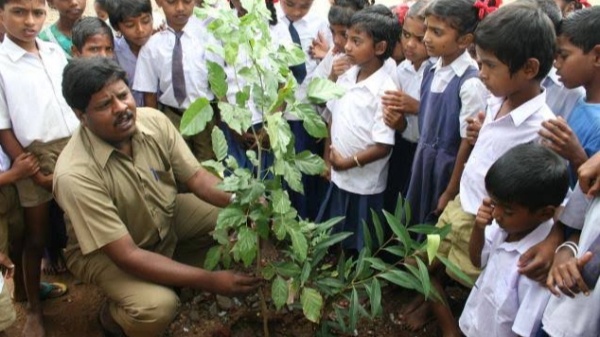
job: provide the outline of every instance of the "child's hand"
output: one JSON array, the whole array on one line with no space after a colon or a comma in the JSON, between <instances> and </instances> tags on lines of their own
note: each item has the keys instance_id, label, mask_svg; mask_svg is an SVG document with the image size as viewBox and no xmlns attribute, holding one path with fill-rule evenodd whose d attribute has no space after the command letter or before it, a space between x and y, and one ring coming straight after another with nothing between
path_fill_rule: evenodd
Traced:
<instances>
[{"instance_id":1,"label":"child's hand","mask_svg":"<svg viewBox=\"0 0 600 337\"><path fill-rule=\"evenodd\" d=\"M568 249L560 249L555 255L554 262L549 273L546 284L549 289L555 296L560 297L560 292L568 296L573 297L582 291L587 297L589 294L589 289L582 277L580 272L585 265L592 259L592 252L587 252L579 259L573 256L573 253ZM560 291L556 290L557 286Z\"/></svg>"},{"instance_id":2,"label":"child's hand","mask_svg":"<svg viewBox=\"0 0 600 337\"><path fill-rule=\"evenodd\" d=\"M326 167L322 174L321 172L321 177L325 178L327 181L331 181L331 164L329 160L327 158L325 161L325 165Z\"/></svg>"},{"instance_id":3,"label":"child's hand","mask_svg":"<svg viewBox=\"0 0 600 337\"><path fill-rule=\"evenodd\" d=\"M593 156L580 166L578 170L579 184L582 191L587 194L588 197L595 197L600 191L600 153Z\"/></svg>"},{"instance_id":4,"label":"child's hand","mask_svg":"<svg viewBox=\"0 0 600 337\"><path fill-rule=\"evenodd\" d=\"M39 172L40 167L36 156L30 153L22 153L15 159L10 169L10 171L14 173L15 177L15 180L20 180L34 175Z\"/></svg>"},{"instance_id":5,"label":"child's hand","mask_svg":"<svg viewBox=\"0 0 600 337\"><path fill-rule=\"evenodd\" d=\"M485 113L481 111L477 115L476 117L471 117L467 119L467 139L470 145L474 146L477 140L480 130L485 119Z\"/></svg>"},{"instance_id":6,"label":"child's hand","mask_svg":"<svg viewBox=\"0 0 600 337\"><path fill-rule=\"evenodd\" d=\"M334 59L331 72L329 76L329 79L334 82L337 81L338 77L340 76L348 70L352 66L347 56L345 55L344 55Z\"/></svg>"},{"instance_id":7,"label":"child's hand","mask_svg":"<svg viewBox=\"0 0 600 337\"><path fill-rule=\"evenodd\" d=\"M384 95L382 98L382 104L393 110L406 114L410 114L414 115L418 114L418 111L420 106L420 102L409 95L401 91L397 90L393 90L389 91L385 91Z\"/></svg>"},{"instance_id":8,"label":"child's hand","mask_svg":"<svg viewBox=\"0 0 600 337\"><path fill-rule=\"evenodd\" d=\"M520 256L518 263L519 273L535 281L545 285L552 265L557 245L550 240L544 240L530 248Z\"/></svg>"},{"instance_id":9,"label":"child's hand","mask_svg":"<svg viewBox=\"0 0 600 337\"><path fill-rule=\"evenodd\" d=\"M309 54L313 59L322 60L325 56L329 50L329 45L327 41L323 36L322 32L318 32L317 38L315 38L312 42L311 46L309 48Z\"/></svg>"},{"instance_id":10,"label":"child's hand","mask_svg":"<svg viewBox=\"0 0 600 337\"><path fill-rule=\"evenodd\" d=\"M400 112L394 111L385 105L383 108L383 119L385 124L392 129L397 130L401 132L406 129L406 123L404 114Z\"/></svg>"},{"instance_id":11,"label":"child's hand","mask_svg":"<svg viewBox=\"0 0 600 337\"><path fill-rule=\"evenodd\" d=\"M347 161L331 144L330 148L329 157L329 161L331 165L332 168L338 171L342 171L350 168L347 163Z\"/></svg>"},{"instance_id":12,"label":"child's hand","mask_svg":"<svg viewBox=\"0 0 600 337\"><path fill-rule=\"evenodd\" d=\"M456 193L450 193L450 192L446 190L446 191L442 193L438 200L437 206L433 213L438 216L440 216L446 207L449 202L453 200L456 196Z\"/></svg>"},{"instance_id":13,"label":"child's hand","mask_svg":"<svg viewBox=\"0 0 600 337\"><path fill-rule=\"evenodd\" d=\"M5 278L8 279L14 276L14 269L15 268L14 264L10 259L9 257L4 254L0 253L0 266L4 267L6 269L6 273L4 275Z\"/></svg>"},{"instance_id":14,"label":"child's hand","mask_svg":"<svg viewBox=\"0 0 600 337\"><path fill-rule=\"evenodd\" d=\"M44 174L40 171L37 172L37 173L32 176L33 181L38 185L43 188L50 192L52 192L52 190L53 174L46 175Z\"/></svg>"},{"instance_id":15,"label":"child's hand","mask_svg":"<svg viewBox=\"0 0 600 337\"><path fill-rule=\"evenodd\" d=\"M587 156L577 137L567 123L562 117L558 117L558 118L542 122L542 128L539 132L539 135L544 139L543 144L554 151L561 156L569 161L576 169L587 160Z\"/></svg>"},{"instance_id":16,"label":"child's hand","mask_svg":"<svg viewBox=\"0 0 600 337\"><path fill-rule=\"evenodd\" d=\"M479 208L476 216L475 223L476 226L481 229L485 229L485 227L491 224L493 220L493 210L494 208L492 204L491 199L486 197L483 201L482 205Z\"/></svg>"}]
</instances>

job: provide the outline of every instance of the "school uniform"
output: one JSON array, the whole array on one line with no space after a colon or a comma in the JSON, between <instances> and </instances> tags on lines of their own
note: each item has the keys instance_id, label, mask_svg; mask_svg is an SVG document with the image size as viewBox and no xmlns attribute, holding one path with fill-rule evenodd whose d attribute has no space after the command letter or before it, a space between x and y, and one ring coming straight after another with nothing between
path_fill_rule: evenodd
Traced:
<instances>
[{"instance_id":1,"label":"school uniform","mask_svg":"<svg viewBox=\"0 0 600 337\"><path fill-rule=\"evenodd\" d=\"M164 114L154 109L138 107L136 125L137 129L132 137L133 157L126 156L85 127L81 127L73 136L57 162L53 187L57 202L64 209L69 235L69 240L65 253L66 262L69 269L79 280L100 286L110 301L110 313L128 336L150 336L166 329L175 316L179 300L172 288L142 280L122 270L101 251L102 247L129 234L137 246L187 264L198 266L202 260L202 255L213 242L210 234L216 223L218 209L190 194L178 194L177 184L185 183L200 169L200 165L190 151L182 137Z\"/></svg>"},{"instance_id":2,"label":"school uniform","mask_svg":"<svg viewBox=\"0 0 600 337\"><path fill-rule=\"evenodd\" d=\"M331 137L331 145L345 158L351 157L370 146L377 144L394 145L394 130L384 124L381 99L385 91L396 89L385 65L366 79L356 82L360 68L356 66L352 67L338 79L337 84L345 88L346 92L341 98L329 101L326 106L332 112ZM345 216L344 220L337 224L334 230L353 232L353 235L342 243L343 248L360 250L364 245L362 223L364 220L371 229L372 225L371 211L380 212L383 207L384 192L387 180L388 156L362 166L342 171L331 170L331 183L317 218L317 223L338 216ZM395 62L390 58L385 62Z\"/></svg>"},{"instance_id":3,"label":"school uniform","mask_svg":"<svg viewBox=\"0 0 600 337\"><path fill-rule=\"evenodd\" d=\"M18 141L25 150L34 153L40 162L41 171L47 174L52 173L56 159L70 136L79 125L79 121L73 111L67 104L62 94L62 73L67 61L59 46L36 39L39 52L39 56L28 53L6 37L0 48L0 129L12 129ZM28 178L21 180L16 184L19 191L20 202L23 207L33 207L52 200L51 194Z\"/></svg>"},{"instance_id":4,"label":"school uniform","mask_svg":"<svg viewBox=\"0 0 600 337\"><path fill-rule=\"evenodd\" d=\"M207 60L222 64L222 60L206 49L206 45L217 44L206 28L206 23L191 15L188 22L182 30L181 42L183 71L185 84L186 97L180 104L175 95L175 88L172 76L173 53L176 40L176 34L170 27L153 35L140 51L135 74L134 90L147 93L157 93L161 109L178 129L184 112L193 102L200 98L215 99L209 87L208 76ZM214 157L210 135L214 124L210 123L203 132L190 138L189 143L192 151L200 162Z\"/></svg>"},{"instance_id":5,"label":"school uniform","mask_svg":"<svg viewBox=\"0 0 600 337\"><path fill-rule=\"evenodd\" d=\"M542 82L542 86L546 89L547 96L546 97L548 106L556 116L560 116L567 120L579 100L585 97L585 90L581 87L571 89L565 88L557 74L557 69L553 66L546 77Z\"/></svg>"},{"instance_id":6,"label":"school uniform","mask_svg":"<svg viewBox=\"0 0 600 337\"><path fill-rule=\"evenodd\" d=\"M132 89L135 81L135 74L137 61L137 57L131 50L129 45L124 37L118 37L114 39L114 51L115 59L127 74L127 78L130 89L138 107L145 107L143 93Z\"/></svg>"},{"instance_id":7,"label":"school uniform","mask_svg":"<svg viewBox=\"0 0 600 337\"><path fill-rule=\"evenodd\" d=\"M61 48L64 53L65 57L69 60L73 58L72 51L72 47L73 45L71 37L64 34L58 29L57 23L55 23L42 30L39 34L39 38L44 41L53 43L57 45Z\"/></svg>"},{"instance_id":8,"label":"school uniform","mask_svg":"<svg viewBox=\"0 0 600 337\"><path fill-rule=\"evenodd\" d=\"M468 337L510 337L515 336L534 337L540 326L543 313L551 294L544 286L520 273L517 267L520 256L533 246L544 240L550 232L553 224L553 220L548 220L540 225L521 240L514 242L506 242L507 234L495 221L485 229L485 241L482 253L481 260L483 270L469 296L459 320L459 326L464 335Z\"/></svg>"},{"instance_id":9,"label":"school uniform","mask_svg":"<svg viewBox=\"0 0 600 337\"><path fill-rule=\"evenodd\" d=\"M420 138L415 155L407 197L412 209L413 223L435 223L435 218L432 213L437 206L438 199L448 186L462 139L466 137L467 119L485 110L485 100L488 94L487 90L478 78L478 69L476 63L470 56L467 50L449 65L443 67L441 57L433 66L425 68L420 97L420 108L418 116Z\"/></svg>"}]
</instances>

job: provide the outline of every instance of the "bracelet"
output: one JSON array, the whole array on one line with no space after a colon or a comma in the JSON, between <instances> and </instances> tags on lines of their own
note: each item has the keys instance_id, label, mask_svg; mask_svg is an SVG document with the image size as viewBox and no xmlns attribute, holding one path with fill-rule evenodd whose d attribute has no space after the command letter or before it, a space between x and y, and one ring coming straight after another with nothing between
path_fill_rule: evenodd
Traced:
<instances>
[{"instance_id":1,"label":"bracelet","mask_svg":"<svg viewBox=\"0 0 600 337\"><path fill-rule=\"evenodd\" d=\"M357 155L354 155L353 158L354 161L359 168L362 167L362 166L357 157Z\"/></svg>"},{"instance_id":2,"label":"bracelet","mask_svg":"<svg viewBox=\"0 0 600 337\"><path fill-rule=\"evenodd\" d=\"M572 252L574 257L577 257L579 252L579 248L577 244L575 242L571 241L567 241L557 247L555 251L555 254L559 252L562 248L568 248Z\"/></svg>"}]
</instances>

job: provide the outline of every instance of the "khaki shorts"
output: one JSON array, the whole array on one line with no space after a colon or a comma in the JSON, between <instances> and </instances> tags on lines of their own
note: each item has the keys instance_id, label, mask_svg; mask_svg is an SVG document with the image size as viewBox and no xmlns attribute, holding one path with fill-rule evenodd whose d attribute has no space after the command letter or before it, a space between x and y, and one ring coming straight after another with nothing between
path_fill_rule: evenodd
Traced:
<instances>
[{"instance_id":1,"label":"khaki shorts","mask_svg":"<svg viewBox=\"0 0 600 337\"><path fill-rule=\"evenodd\" d=\"M436 226L441 228L448 224L451 225L450 233L441 241L438 253L443 256L453 263L475 282L481 271L471 263L469 251L469 246L471 234L475 224L475 216L463 211L459 195L455 199L449 202L440 217ZM456 281L470 288L471 286L460 280L456 275L446 268L446 273Z\"/></svg>"},{"instance_id":2,"label":"khaki shorts","mask_svg":"<svg viewBox=\"0 0 600 337\"><path fill-rule=\"evenodd\" d=\"M5 284L3 289L0 293L0 332L4 331L12 325L16 319L16 313L13 305L10 296L7 285Z\"/></svg>"},{"instance_id":3,"label":"khaki shorts","mask_svg":"<svg viewBox=\"0 0 600 337\"><path fill-rule=\"evenodd\" d=\"M40 171L44 174L53 174L58 156L62 150L66 145L70 138L68 137L45 143L35 141L25 149L36 156L40 165ZM19 193L19 197L22 207L34 207L42 204L48 202L53 199L52 193L38 185L30 178L18 181L16 185Z\"/></svg>"},{"instance_id":4,"label":"khaki shorts","mask_svg":"<svg viewBox=\"0 0 600 337\"><path fill-rule=\"evenodd\" d=\"M4 186L0 186L0 253L8 254L9 240L10 239L23 237L24 229L23 211L19 203L18 195L14 185L6 185Z\"/></svg>"}]
</instances>

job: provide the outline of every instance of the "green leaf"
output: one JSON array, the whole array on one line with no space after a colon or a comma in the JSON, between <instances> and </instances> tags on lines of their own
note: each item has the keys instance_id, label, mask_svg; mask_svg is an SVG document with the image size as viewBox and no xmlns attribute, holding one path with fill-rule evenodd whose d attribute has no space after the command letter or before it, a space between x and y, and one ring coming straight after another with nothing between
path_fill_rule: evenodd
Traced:
<instances>
[{"instance_id":1,"label":"green leaf","mask_svg":"<svg viewBox=\"0 0 600 337\"><path fill-rule=\"evenodd\" d=\"M419 257L415 257L418 265L419 271L419 279L421 282L423 290L423 295L425 296L425 300L429 298L431 294L431 286L432 286L429 275L429 272L426 266Z\"/></svg>"},{"instance_id":2,"label":"green leaf","mask_svg":"<svg viewBox=\"0 0 600 337\"><path fill-rule=\"evenodd\" d=\"M439 248L440 242L440 236L436 234L429 234L431 235L427 235L427 253L429 264L431 264L435 258L436 255Z\"/></svg>"},{"instance_id":3,"label":"green leaf","mask_svg":"<svg viewBox=\"0 0 600 337\"><path fill-rule=\"evenodd\" d=\"M300 298L304 315L310 321L314 323L319 323L321 316L321 312L323 305L323 299L320 293L316 289L306 287L303 290Z\"/></svg>"},{"instance_id":4,"label":"green leaf","mask_svg":"<svg viewBox=\"0 0 600 337\"><path fill-rule=\"evenodd\" d=\"M210 88L217 98L221 99L226 96L228 89L226 74L222 66L215 62L208 60L207 59L206 63L208 70L208 80L210 84Z\"/></svg>"},{"instance_id":5,"label":"green leaf","mask_svg":"<svg viewBox=\"0 0 600 337\"><path fill-rule=\"evenodd\" d=\"M302 175L300 171L294 164L284 160L283 165L283 177L288 184L291 189L299 193L304 194L304 186L302 182Z\"/></svg>"},{"instance_id":6,"label":"green leaf","mask_svg":"<svg viewBox=\"0 0 600 337\"><path fill-rule=\"evenodd\" d=\"M397 236L408 250L411 246L411 239L409 234L405 227L401 223L399 219L395 217L387 211L383 210L384 215L389 225L396 236Z\"/></svg>"},{"instance_id":7,"label":"green leaf","mask_svg":"<svg viewBox=\"0 0 600 337\"><path fill-rule=\"evenodd\" d=\"M273 224L272 228L273 232L274 233L276 238L280 241L284 240L287 234L286 227L285 225L286 219L284 219L282 215L273 219Z\"/></svg>"},{"instance_id":8,"label":"green leaf","mask_svg":"<svg viewBox=\"0 0 600 337\"><path fill-rule=\"evenodd\" d=\"M235 97L236 99L236 104L241 107L242 107L246 106L249 98L250 97L248 92L249 88L250 87L246 86L242 90L237 92Z\"/></svg>"},{"instance_id":9,"label":"green leaf","mask_svg":"<svg viewBox=\"0 0 600 337\"><path fill-rule=\"evenodd\" d=\"M378 247L382 246L384 242L384 233L378 213L371 209L371 215L375 231L376 237L377 237Z\"/></svg>"},{"instance_id":10,"label":"green leaf","mask_svg":"<svg viewBox=\"0 0 600 337\"><path fill-rule=\"evenodd\" d=\"M318 243L314 248L315 251L326 249L340 242L353 235L353 233L351 232L342 232L334 234L333 234L327 237L323 240Z\"/></svg>"},{"instance_id":11,"label":"green leaf","mask_svg":"<svg viewBox=\"0 0 600 337\"><path fill-rule=\"evenodd\" d=\"M311 153L311 152L307 150L297 154L294 163L297 168L303 173L310 175L317 175L323 173L325 169L325 163L323 159L319 156Z\"/></svg>"},{"instance_id":12,"label":"green leaf","mask_svg":"<svg viewBox=\"0 0 600 337\"><path fill-rule=\"evenodd\" d=\"M410 232L427 235L433 234L437 234L440 232L440 228L437 227L430 224L417 224L419 225L414 225L408 228L409 233Z\"/></svg>"},{"instance_id":13,"label":"green leaf","mask_svg":"<svg viewBox=\"0 0 600 337\"><path fill-rule=\"evenodd\" d=\"M456 277L466 285L473 286L474 283L473 280L458 267L453 263L446 258L438 254L436 257L447 267L448 271Z\"/></svg>"},{"instance_id":14,"label":"green leaf","mask_svg":"<svg viewBox=\"0 0 600 337\"><path fill-rule=\"evenodd\" d=\"M224 160L227 155L228 148L226 140L223 132L219 127L214 127L212 131L211 135L213 146L213 150L218 161Z\"/></svg>"},{"instance_id":15,"label":"green leaf","mask_svg":"<svg viewBox=\"0 0 600 337\"><path fill-rule=\"evenodd\" d=\"M300 281L300 285L303 286L304 286L305 282L309 279L312 270L311 265L309 262L305 262L303 267L302 270Z\"/></svg>"},{"instance_id":16,"label":"green leaf","mask_svg":"<svg viewBox=\"0 0 600 337\"><path fill-rule=\"evenodd\" d=\"M292 249L294 253L298 260L302 262L306 260L308 249L308 244L306 238L301 231L297 229L290 226L287 229L289 235L292 241Z\"/></svg>"},{"instance_id":17,"label":"green leaf","mask_svg":"<svg viewBox=\"0 0 600 337\"><path fill-rule=\"evenodd\" d=\"M256 256L257 252L257 233L253 231L247 227L240 227L238 234L237 241L233 248L234 254L237 253L239 257L247 268L254 260Z\"/></svg>"},{"instance_id":18,"label":"green leaf","mask_svg":"<svg viewBox=\"0 0 600 337\"><path fill-rule=\"evenodd\" d=\"M320 232L324 232L328 230L340 222L345 218L343 217L335 217L326 221L319 224L318 223L317 230Z\"/></svg>"},{"instance_id":19,"label":"green leaf","mask_svg":"<svg viewBox=\"0 0 600 337\"><path fill-rule=\"evenodd\" d=\"M398 270L392 270L382 273L377 276L386 280L403 288L417 290L418 292L421 288L420 283L416 277L404 271Z\"/></svg>"},{"instance_id":20,"label":"green leaf","mask_svg":"<svg viewBox=\"0 0 600 337\"><path fill-rule=\"evenodd\" d=\"M407 253L407 249L403 246L389 246L382 249L392 254L401 258L402 258L406 257Z\"/></svg>"},{"instance_id":21,"label":"green leaf","mask_svg":"<svg viewBox=\"0 0 600 337\"><path fill-rule=\"evenodd\" d=\"M295 279L299 278L299 277L301 273L301 269L297 264L287 261L289 262L282 262L274 263L273 265L275 269L277 274L287 278L295 278Z\"/></svg>"},{"instance_id":22,"label":"green leaf","mask_svg":"<svg viewBox=\"0 0 600 337\"><path fill-rule=\"evenodd\" d=\"M404 205L403 204L404 200L402 197L401 193L399 193L396 205L394 212L394 216L397 218L401 219L402 218L404 209Z\"/></svg>"},{"instance_id":23,"label":"green leaf","mask_svg":"<svg viewBox=\"0 0 600 337\"><path fill-rule=\"evenodd\" d=\"M221 118L229 127L240 135L245 132L249 129L252 123L252 114L250 110L246 108L239 107L235 105L225 102L219 102L218 104L220 111Z\"/></svg>"},{"instance_id":24,"label":"green leaf","mask_svg":"<svg viewBox=\"0 0 600 337\"><path fill-rule=\"evenodd\" d=\"M410 204L408 201L405 201L404 206L404 214L405 224L410 224L412 219L412 214Z\"/></svg>"},{"instance_id":25,"label":"green leaf","mask_svg":"<svg viewBox=\"0 0 600 337\"><path fill-rule=\"evenodd\" d=\"M287 152L287 148L290 143L292 139L292 133L290 129L289 125L280 112L269 115L266 116L267 124L264 128L266 129L270 140L271 146L275 153L278 158L282 158L282 154Z\"/></svg>"},{"instance_id":26,"label":"green leaf","mask_svg":"<svg viewBox=\"0 0 600 337\"><path fill-rule=\"evenodd\" d=\"M391 266L386 263L380 258L370 257L366 257L365 260L366 261L370 264L373 269L381 271L385 271L392 268Z\"/></svg>"},{"instance_id":27,"label":"green leaf","mask_svg":"<svg viewBox=\"0 0 600 337\"><path fill-rule=\"evenodd\" d=\"M180 131L183 136L192 136L197 134L204 130L208 122L212 120L213 116L213 110L208 99L204 98L199 98L191 104L183 114L180 125Z\"/></svg>"},{"instance_id":28,"label":"green leaf","mask_svg":"<svg viewBox=\"0 0 600 337\"><path fill-rule=\"evenodd\" d=\"M342 87L331 81L325 78L315 78L311 80L308 86L307 95L310 102L316 104L320 104L325 103L331 100L339 98L344 95L345 91Z\"/></svg>"},{"instance_id":29,"label":"green leaf","mask_svg":"<svg viewBox=\"0 0 600 337\"><path fill-rule=\"evenodd\" d=\"M328 135L328 131L327 126L324 121L322 117L316 112L314 106L310 104L299 104L292 106L289 112L299 118L303 121L303 126L306 130L312 137L319 138L326 138Z\"/></svg>"},{"instance_id":30,"label":"green leaf","mask_svg":"<svg viewBox=\"0 0 600 337\"><path fill-rule=\"evenodd\" d=\"M232 205L223 209L221 209L218 215L216 228L235 228L241 224L246 223L246 215L243 210Z\"/></svg>"},{"instance_id":31,"label":"green leaf","mask_svg":"<svg viewBox=\"0 0 600 337\"><path fill-rule=\"evenodd\" d=\"M225 166L221 163L211 159L203 162L201 164L204 168L216 175L220 177L224 177Z\"/></svg>"},{"instance_id":32,"label":"green leaf","mask_svg":"<svg viewBox=\"0 0 600 337\"><path fill-rule=\"evenodd\" d=\"M263 278L267 280L271 280L275 275L275 268L270 264L267 265L261 269L261 274Z\"/></svg>"},{"instance_id":33,"label":"green leaf","mask_svg":"<svg viewBox=\"0 0 600 337\"><path fill-rule=\"evenodd\" d=\"M281 189L277 189L279 190L272 191L271 198L273 211L274 213L283 214L287 213L291 208L291 202L288 195L287 191Z\"/></svg>"},{"instance_id":34,"label":"green leaf","mask_svg":"<svg viewBox=\"0 0 600 337\"><path fill-rule=\"evenodd\" d=\"M236 64L239 49L239 45L235 43L229 43L225 45L224 50L222 56L223 54L226 63L229 64Z\"/></svg>"},{"instance_id":35,"label":"green leaf","mask_svg":"<svg viewBox=\"0 0 600 337\"><path fill-rule=\"evenodd\" d=\"M280 46L286 50L280 53L287 67L301 64L306 61L306 55L301 48L294 44L293 45L289 44L284 44Z\"/></svg>"},{"instance_id":36,"label":"green leaf","mask_svg":"<svg viewBox=\"0 0 600 337\"><path fill-rule=\"evenodd\" d=\"M358 320L358 313L360 304L358 292L354 286L352 289L350 304L349 311L350 311L349 324L349 328L352 330L356 329L356 325Z\"/></svg>"},{"instance_id":37,"label":"green leaf","mask_svg":"<svg viewBox=\"0 0 600 337\"><path fill-rule=\"evenodd\" d=\"M370 299L371 313L371 318L374 318L382 313L382 307L381 302L382 298L381 285L377 278L373 278L371 285L371 291L369 295Z\"/></svg>"},{"instance_id":38,"label":"green leaf","mask_svg":"<svg viewBox=\"0 0 600 337\"><path fill-rule=\"evenodd\" d=\"M235 157L230 155L228 155L225 160L225 163L227 167L231 170L235 170L239 168L239 166Z\"/></svg>"},{"instance_id":39,"label":"green leaf","mask_svg":"<svg viewBox=\"0 0 600 337\"><path fill-rule=\"evenodd\" d=\"M212 246L208 251L205 258L204 264L204 268L208 270L214 270L214 269L218 264L221 258L221 254L222 248L221 246Z\"/></svg>"},{"instance_id":40,"label":"green leaf","mask_svg":"<svg viewBox=\"0 0 600 337\"><path fill-rule=\"evenodd\" d=\"M287 300L288 296L288 288L287 284L285 280L279 276L277 276L273 281L271 289L271 296L274 304L278 310L282 308L285 304Z\"/></svg>"},{"instance_id":41,"label":"green leaf","mask_svg":"<svg viewBox=\"0 0 600 337\"><path fill-rule=\"evenodd\" d=\"M244 191L239 194L239 199L240 203L244 204L248 204L252 202L256 201L264 194L265 190L265 186L258 181L254 180L250 182L250 187L248 190Z\"/></svg>"}]
</instances>

